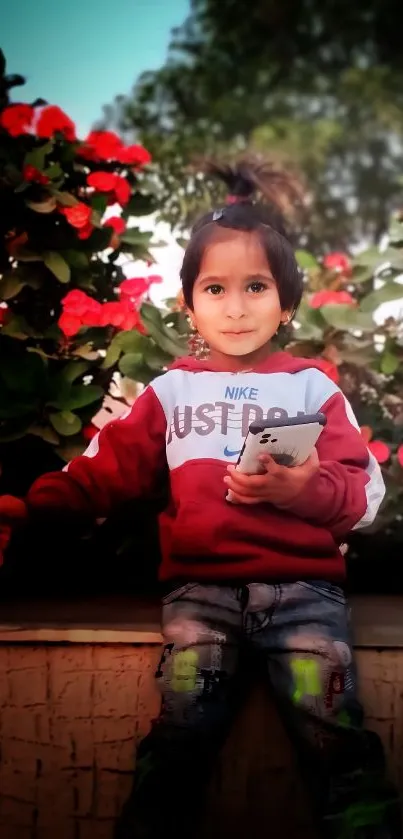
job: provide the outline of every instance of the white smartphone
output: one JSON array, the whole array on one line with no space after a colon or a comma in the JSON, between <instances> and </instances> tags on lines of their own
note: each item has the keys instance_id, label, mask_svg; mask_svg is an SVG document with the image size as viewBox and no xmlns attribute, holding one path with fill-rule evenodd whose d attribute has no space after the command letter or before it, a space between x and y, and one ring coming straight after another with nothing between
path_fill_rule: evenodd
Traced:
<instances>
[{"instance_id":1,"label":"white smartphone","mask_svg":"<svg viewBox=\"0 0 403 839\"><path fill-rule=\"evenodd\" d=\"M321 413L311 415L305 415L261 422L254 422L249 426L249 430L235 468L245 474L262 474L265 470L259 460L259 454L270 454L277 463L289 467L301 465L306 461L312 452L326 423L326 416Z\"/></svg>"}]
</instances>

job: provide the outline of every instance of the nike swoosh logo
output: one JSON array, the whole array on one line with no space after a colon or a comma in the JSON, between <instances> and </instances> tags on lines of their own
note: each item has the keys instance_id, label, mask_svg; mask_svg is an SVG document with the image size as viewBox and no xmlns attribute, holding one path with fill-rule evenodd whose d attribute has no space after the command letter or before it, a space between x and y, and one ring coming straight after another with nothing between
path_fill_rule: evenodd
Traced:
<instances>
[{"instance_id":1,"label":"nike swoosh logo","mask_svg":"<svg viewBox=\"0 0 403 839\"><path fill-rule=\"evenodd\" d=\"M233 451L231 450L226 446L224 450L224 456L228 457L232 457L240 454L241 450L237 450Z\"/></svg>"}]
</instances>

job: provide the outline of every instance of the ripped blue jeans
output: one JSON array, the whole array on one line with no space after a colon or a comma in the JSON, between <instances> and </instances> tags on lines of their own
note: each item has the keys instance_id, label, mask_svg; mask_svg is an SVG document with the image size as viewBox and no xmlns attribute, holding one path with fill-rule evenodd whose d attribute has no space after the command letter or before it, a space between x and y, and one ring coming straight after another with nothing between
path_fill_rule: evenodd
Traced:
<instances>
[{"instance_id":1,"label":"ripped blue jeans","mask_svg":"<svg viewBox=\"0 0 403 839\"><path fill-rule=\"evenodd\" d=\"M356 694L356 677L351 644L348 609L343 592L339 587L322 581L273 584L252 583L238 587L191 583L173 591L164 599L163 614L164 649L156 675L162 694L161 715L138 749L133 789L116 828L115 839L159 839L170 835L191 837L195 811L200 811L201 790L205 789L214 760L226 737L239 703L239 659L253 650L268 676L286 726L295 744L304 768L304 779L308 778L319 835L328 839L401 839L400 808L397 794L386 778L382 745L377 735L363 728L363 711ZM175 808L169 805L179 794L181 802L181 826Z\"/></svg>"}]
</instances>

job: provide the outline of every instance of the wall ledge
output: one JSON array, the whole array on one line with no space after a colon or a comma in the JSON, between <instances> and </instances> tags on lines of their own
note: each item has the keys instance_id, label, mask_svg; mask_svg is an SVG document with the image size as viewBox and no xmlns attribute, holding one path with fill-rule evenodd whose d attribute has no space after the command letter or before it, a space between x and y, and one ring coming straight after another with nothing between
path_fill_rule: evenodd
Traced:
<instances>
[{"instance_id":1,"label":"wall ledge","mask_svg":"<svg viewBox=\"0 0 403 839\"><path fill-rule=\"evenodd\" d=\"M62 628L52 627L4 626L0 626L0 644L93 644L108 644L113 645L117 644L136 645L161 645L163 639L160 631L154 631L150 629L98 628L80 627L66 627Z\"/></svg>"},{"instance_id":2,"label":"wall ledge","mask_svg":"<svg viewBox=\"0 0 403 839\"><path fill-rule=\"evenodd\" d=\"M125 597L112 596L81 601L33 600L0 602L0 644L105 644L160 645L162 641L160 620L161 610L159 601L155 598ZM389 596L357 595L350 598L354 644L355 648L392 649L403 648L403 596Z\"/></svg>"}]
</instances>

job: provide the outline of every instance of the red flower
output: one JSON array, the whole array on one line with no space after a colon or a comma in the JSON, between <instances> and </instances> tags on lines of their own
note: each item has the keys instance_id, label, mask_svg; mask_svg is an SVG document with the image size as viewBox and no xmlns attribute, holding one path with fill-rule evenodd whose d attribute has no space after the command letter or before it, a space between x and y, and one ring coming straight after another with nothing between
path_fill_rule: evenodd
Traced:
<instances>
[{"instance_id":1,"label":"red flower","mask_svg":"<svg viewBox=\"0 0 403 839\"><path fill-rule=\"evenodd\" d=\"M397 458L399 463L403 468L403 445L400 445L397 451Z\"/></svg>"},{"instance_id":2,"label":"red flower","mask_svg":"<svg viewBox=\"0 0 403 839\"><path fill-rule=\"evenodd\" d=\"M24 501L12 495L3 495L0 499L0 515L3 521L10 521L14 523L18 521L21 521L27 518L27 507Z\"/></svg>"},{"instance_id":3,"label":"red flower","mask_svg":"<svg viewBox=\"0 0 403 839\"><path fill-rule=\"evenodd\" d=\"M101 325L107 326L109 325L122 328L128 312L128 308L122 303L117 301L115 302L108 302L104 304L103 303L101 317L100 319Z\"/></svg>"},{"instance_id":4,"label":"red flower","mask_svg":"<svg viewBox=\"0 0 403 839\"><path fill-rule=\"evenodd\" d=\"M97 160L120 160L119 156L123 148L122 140L113 132L107 131L91 131L85 140L83 145L80 150L80 155L88 159Z\"/></svg>"},{"instance_id":5,"label":"red flower","mask_svg":"<svg viewBox=\"0 0 403 839\"><path fill-rule=\"evenodd\" d=\"M326 359L322 358L316 358L315 360L318 365L320 365L320 368L328 377L330 379L338 385L340 378L337 366L331 362Z\"/></svg>"},{"instance_id":6,"label":"red flower","mask_svg":"<svg viewBox=\"0 0 403 839\"><path fill-rule=\"evenodd\" d=\"M69 313L65 311L60 316L58 320L58 325L64 335L68 337L72 337L77 334L82 324L80 318L75 315Z\"/></svg>"},{"instance_id":7,"label":"red flower","mask_svg":"<svg viewBox=\"0 0 403 839\"><path fill-rule=\"evenodd\" d=\"M342 252L334 252L326 255L323 259L323 265L326 269L340 273L346 276L350 276L352 272L352 266L348 255Z\"/></svg>"},{"instance_id":8,"label":"red flower","mask_svg":"<svg viewBox=\"0 0 403 839\"><path fill-rule=\"evenodd\" d=\"M89 238L92 233L94 229L94 226L90 223L88 223L85 227L81 228L78 232L78 238L81 240L85 240Z\"/></svg>"},{"instance_id":9,"label":"red flower","mask_svg":"<svg viewBox=\"0 0 403 839\"><path fill-rule=\"evenodd\" d=\"M162 277L155 275L152 276L126 279L120 284L119 289L122 296L133 301L134 303L138 303L139 299L146 293L152 284L162 282Z\"/></svg>"},{"instance_id":10,"label":"red flower","mask_svg":"<svg viewBox=\"0 0 403 839\"><path fill-rule=\"evenodd\" d=\"M62 301L62 305L65 312L80 317L84 314L88 307L88 302L91 298L82 291L77 289L68 292Z\"/></svg>"},{"instance_id":11,"label":"red flower","mask_svg":"<svg viewBox=\"0 0 403 839\"><path fill-rule=\"evenodd\" d=\"M101 325L107 326L110 325L123 330L130 330L136 328L140 331L144 331L139 315L127 299L122 301L105 303L102 308Z\"/></svg>"},{"instance_id":12,"label":"red flower","mask_svg":"<svg viewBox=\"0 0 403 839\"><path fill-rule=\"evenodd\" d=\"M127 279L120 284L119 289L122 296L131 299L136 299L140 297L147 292L150 284L147 278L143 277Z\"/></svg>"},{"instance_id":13,"label":"red flower","mask_svg":"<svg viewBox=\"0 0 403 839\"><path fill-rule=\"evenodd\" d=\"M57 106L46 106L41 112L38 119L36 127L36 133L38 137L46 138L50 138L57 132L63 134L66 140L73 142L76 140L76 132L75 125L71 119L64 113L62 109Z\"/></svg>"},{"instance_id":14,"label":"red flower","mask_svg":"<svg viewBox=\"0 0 403 839\"><path fill-rule=\"evenodd\" d=\"M361 434L367 445L372 438L372 430L370 426L361 426L360 429Z\"/></svg>"},{"instance_id":15,"label":"red flower","mask_svg":"<svg viewBox=\"0 0 403 839\"><path fill-rule=\"evenodd\" d=\"M320 308L326 305L342 304L351 306L356 305L356 301L348 291L333 291L324 289L314 294L310 301L310 306L315 309Z\"/></svg>"},{"instance_id":16,"label":"red flower","mask_svg":"<svg viewBox=\"0 0 403 839\"><path fill-rule=\"evenodd\" d=\"M66 218L70 225L78 229L85 228L89 223L90 218L92 214L92 208L82 202L80 202L71 207L64 207L59 210Z\"/></svg>"},{"instance_id":17,"label":"red flower","mask_svg":"<svg viewBox=\"0 0 403 839\"><path fill-rule=\"evenodd\" d=\"M7 322L8 318L8 306L6 305L0 305L0 326L4 325Z\"/></svg>"},{"instance_id":18,"label":"red flower","mask_svg":"<svg viewBox=\"0 0 403 839\"><path fill-rule=\"evenodd\" d=\"M62 319L64 314L74 319L70 327L68 321L62 320L63 326L66 322L68 328L75 329L75 331L70 333L71 335L76 333L81 326L99 326L102 309L102 304L78 289L69 292L62 301L63 312ZM61 325L59 319L59 326L65 331ZM75 321L78 321L78 328Z\"/></svg>"},{"instance_id":19,"label":"red flower","mask_svg":"<svg viewBox=\"0 0 403 839\"><path fill-rule=\"evenodd\" d=\"M125 178L121 176L116 176L115 189L115 194L117 202L122 206L125 206L128 202L130 198L131 194L131 186Z\"/></svg>"},{"instance_id":20,"label":"red flower","mask_svg":"<svg viewBox=\"0 0 403 839\"><path fill-rule=\"evenodd\" d=\"M38 183L41 184L48 184L50 179L35 167L30 165L26 165L23 169L23 177L25 181Z\"/></svg>"},{"instance_id":21,"label":"red flower","mask_svg":"<svg viewBox=\"0 0 403 839\"><path fill-rule=\"evenodd\" d=\"M389 446L385 443L379 440L375 440L368 443L368 448L380 465L388 461L390 457L390 450Z\"/></svg>"},{"instance_id":22,"label":"red flower","mask_svg":"<svg viewBox=\"0 0 403 839\"><path fill-rule=\"evenodd\" d=\"M104 227L112 227L116 234L122 234L126 229L126 224L125 220L118 216L114 216L116 217L111 217L107 219L104 223Z\"/></svg>"},{"instance_id":23,"label":"red flower","mask_svg":"<svg viewBox=\"0 0 403 839\"><path fill-rule=\"evenodd\" d=\"M118 177L117 175L109 172L100 171L91 173L87 177L87 184L97 190L101 192L110 192L115 190L116 184Z\"/></svg>"},{"instance_id":24,"label":"red flower","mask_svg":"<svg viewBox=\"0 0 403 839\"><path fill-rule=\"evenodd\" d=\"M100 325L101 316L103 307L101 303L90 297L87 297L86 306L85 310L81 316L81 320L83 325L91 327L95 327Z\"/></svg>"},{"instance_id":25,"label":"red flower","mask_svg":"<svg viewBox=\"0 0 403 839\"><path fill-rule=\"evenodd\" d=\"M0 124L11 136L16 137L28 133L31 126L34 113L34 109L30 105L24 104L15 104L5 108L0 115Z\"/></svg>"},{"instance_id":26,"label":"red flower","mask_svg":"<svg viewBox=\"0 0 403 839\"><path fill-rule=\"evenodd\" d=\"M141 145L132 145L127 147L122 147L117 158L120 163L131 165L142 166L151 162L151 154Z\"/></svg>"},{"instance_id":27,"label":"red flower","mask_svg":"<svg viewBox=\"0 0 403 839\"><path fill-rule=\"evenodd\" d=\"M85 426L84 426L82 430L82 434L84 438L87 442L89 442L99 433L99 429L94 425L91 423Z\"/></svg>"}]
</instances>

